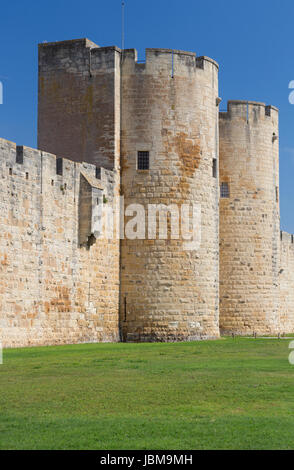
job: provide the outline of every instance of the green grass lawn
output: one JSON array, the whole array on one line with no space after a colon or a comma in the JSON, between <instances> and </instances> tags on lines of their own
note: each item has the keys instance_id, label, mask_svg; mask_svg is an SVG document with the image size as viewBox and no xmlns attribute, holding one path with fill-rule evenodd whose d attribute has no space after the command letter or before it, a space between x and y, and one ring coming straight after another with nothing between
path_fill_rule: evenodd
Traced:
<instances>
[{"instance_id":1,"label":"green grass lawn","mask_svg":"<svg viewBox=\"0 0 294 470\"><path fill-rule=\"evenodd\" d=\"M97 344L4 350L4 364L0 366L0 449L233 449L294 449L294 367L288 363L288 340L238 339L224 338L218 341L168 344Z\"/></svg>"}]
</instances>

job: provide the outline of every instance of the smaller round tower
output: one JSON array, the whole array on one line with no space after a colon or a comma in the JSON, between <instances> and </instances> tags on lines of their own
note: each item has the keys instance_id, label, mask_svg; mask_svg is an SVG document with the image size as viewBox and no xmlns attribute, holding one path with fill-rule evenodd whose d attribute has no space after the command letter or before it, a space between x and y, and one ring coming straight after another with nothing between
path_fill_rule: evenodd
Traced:
<instances>
[{"instance_id":1,"label":"smaller round tower","mask_svg":"<svg viewBox=\"0 0 294 470\"><path fill-rule=\"evenodd\" d=\"M229 101L227 112L220 112L220 329L222 333L251 334L255 332L260 334L277 333L279 329L279 252L280 234L279 203L279 161L278 138L278 110L272 106L267 106L263 103L240 101Z\"/></svg>"}]
</instances>

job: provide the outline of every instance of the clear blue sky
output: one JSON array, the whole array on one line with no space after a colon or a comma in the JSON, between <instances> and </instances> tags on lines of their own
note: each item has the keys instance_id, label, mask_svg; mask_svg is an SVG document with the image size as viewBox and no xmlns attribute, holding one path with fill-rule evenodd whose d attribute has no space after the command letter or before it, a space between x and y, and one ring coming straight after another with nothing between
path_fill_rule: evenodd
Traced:
<instances>
[{"instance_id":1,"label":"clear blue sky","mask_svg":"<svg viewBox=\"0 0 294 470\"><path fill-rule=\"evenodd\" d=\"M222 109L228 99L239 99L263 101L280 108L280 170L281 224L283 229L294 233L294 183L293 179L294 165L294 105L290 105L288 99L288 84L294 77L294 0L208 0L199 2L194 0L126 0L126 38L125 47L138 49L139 58L144 58L145 47L160 47L195 51L199 55L208 55L220 63L220 95L223 99ZM89 0L85 2L74 0L51 0L47 2L28 0L1 1L0 51L0 78L4 87L4 104L0 106L0 136L24 145L36 147L37 93L37 43L87 37L101 46L110 45L121 45L121 0Z\"/></svg>"}]
</instances>

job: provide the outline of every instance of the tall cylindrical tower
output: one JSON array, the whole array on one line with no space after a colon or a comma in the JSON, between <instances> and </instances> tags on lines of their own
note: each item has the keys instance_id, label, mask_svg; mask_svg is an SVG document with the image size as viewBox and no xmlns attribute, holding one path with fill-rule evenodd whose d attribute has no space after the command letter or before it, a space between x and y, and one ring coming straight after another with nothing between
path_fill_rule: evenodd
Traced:
<instances>
[{"instance_id":1,"label":"tall cylindrical tower","mask_svg":"<svg viewBox=\"0 0 294 470\"><path fill-rule=\"evenodd\" d=\"M279 198L279 161L278 138L278 109L261 103L240 101L229 101L227 112L220 113L220 289L220 329L222 333L251 334L255 332L262 334L279 332L279 245L280 241Z\"/></svg>"},{"instance_id":2,"label":"tall cylindrical tower","mask_svg":"<svg viewBox=\"0 0 294 470\"><path fill-rule=\"evenodd\" d=\"M136 239L124 238L121 248L121 324L123 338L128 341L174 341L218 337L218 272L219 268L218 243L218 171L217 167L218 151L218 64L206 57L196 58L195 53L158 49L146 49L146 64L138 63L135 49L123 51L121 75L122 85L121 119L122 190L127 214L131 215L135 204L140 205L140 221L146 223L144 234L140 231ZM152 229L148 215L150 208L160 204L166 207L172 205L178 208L180 216L179 239L175 235L172 215L168 221L167 239L162 239L159 234L149 236ZM194 204L202 215L197 228L199 237L201 224L201 243L194 249L188 248L182 232L183 224L181 209L184 204ZM125 222L130 222L127 216Z\"/></svg>"}]
</instances>

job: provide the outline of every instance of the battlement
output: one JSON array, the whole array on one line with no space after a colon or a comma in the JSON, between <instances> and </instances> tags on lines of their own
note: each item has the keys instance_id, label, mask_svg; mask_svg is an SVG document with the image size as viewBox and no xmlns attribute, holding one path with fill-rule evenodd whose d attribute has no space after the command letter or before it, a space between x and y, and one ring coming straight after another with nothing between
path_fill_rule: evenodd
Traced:
<instances>
[{"instance_id":1,"label":"battlement","mask_svg":"<svg viewBox=\"0 0 294 470\"><path fill-rule=\"evenodd\" d=\"M38 45L41 58L49 57L51 65L53 59L59 59L67 53L69 59L80 59L84 52L88 53L90 49L92 54L106 53L114 51L122 54L124 59L131 59L138 63L138 54L136 49L125 49L123 50L116 46L111 46L101 47L93 42L86 38L70 40L56 42L42 43ZM195 52L172 49L158 48L146 48L145 53L146 59L145 63L156 58L164 61L167 56L173 56L176 58L184 60L186 58L191 59L191 64L194 64L198 68L203 69L206 62L214 65L218 70L219 68L218 63L212 59L206 56L201 56L197 57Z\"/></svg>"},{"instance_id":2,"label":"battlement","mask_svg":"<svg viewBox=\"0 0 294 470\"><path fill-rule=\"evenodd\" d=\"M219 115L220 119L231 119L240 118L248 120L249 117L251 116L255 118L265 119L266 117L277 116L279 111L276 107L271 105L267 105L262 102L249 101L243 100L229 100L227 103L227 111L220 111Z\"/></svg>"},{"instance_id":3,"label":"battlement","mask_svg":"<svg viewBox=\"0 0 294 470\"><path fill-rule=\"evenodd\" d=\"M197 57L195 52L157 48L146 48L145 55L145 61L138 61L138 54L136 49L126 49L121 51L123 64L128 67L132 67L135 71L139 70L140 71L145 70L149 72L168 68L168 70L172 69L175 74L179 73L184 69L195 71L198 69L205 70L210 66L214 67L218 72L219 66L216 61L208 57L204 56Z\"/></svg>"},{"instance_id":4,"label":"battlement","mask_svg":"<svg viewBox=\"0 0 294 470\"><path fill-rule=\"evenodd\" d=\"M2 172L2 178L24 177L28 181L40 182L40 186L48 183L54 186L55 181L66 183L69 188L74 187L74 179L76 179L79 173L83 173L87 178L93 187L98 187L103 190L107 189L108 195L113 194L114 176L114 172L101 167L96 167L95 165L85 162L77 163L69 159L56 157L56 155L29 147L16 145L16 143L0 138L0 168Z\"/></svg>"},{"instance_id":5,"label":"battlement","mask_svg":"<svg viewBox=\"0 0 294 470\"><path fill-rule=\"evenodd\" d=\"M114 55L122 56L123 64L132 64L138 70L151 70L152 68L159 69L172 66L175 73L179 72L182 67L197 71L195 69L206 70L210 65L217 70L220 68L216 61L206 56L201 56L197 57L195 52L158 48L147 48L145 52L146 60L138 62L138 54L136 49L126 49L122 50L116 46L101 47L85 38L74 40L39 44L39 64L41 72L53 68L56 70L65 68L69 72L81 71L83 69L92 72L106 66L106 68L113 67L116 65L113 59Z\"/></svg>"},{"instance_id":6,"label":"battlement","mask_svg":"<svg viewBox=\"0 0 294 470\"><path fill-rule=\"evenodd\" d=\"M119 58L120 56L121 50L116 46L101 47L88 39L87 38L74 40L39 44L39 72L44 73L49 72L53 69L57 71L66 69L67 73L86 71L90 74L96 69L107 68L113 68L115 65L114 57L117 52Z\"/></svg>"},{"instance_id":7,"label":"battlement","mask_svg":"<svg viewBox=\"0 0 294 470\"><path fill-rule=\"evenodd\" d=\"M280 231L280 239L283 244L283 245L290 244L292 246L294 246L294 235L284 231Z\"/></svg>"}]
</instances>

